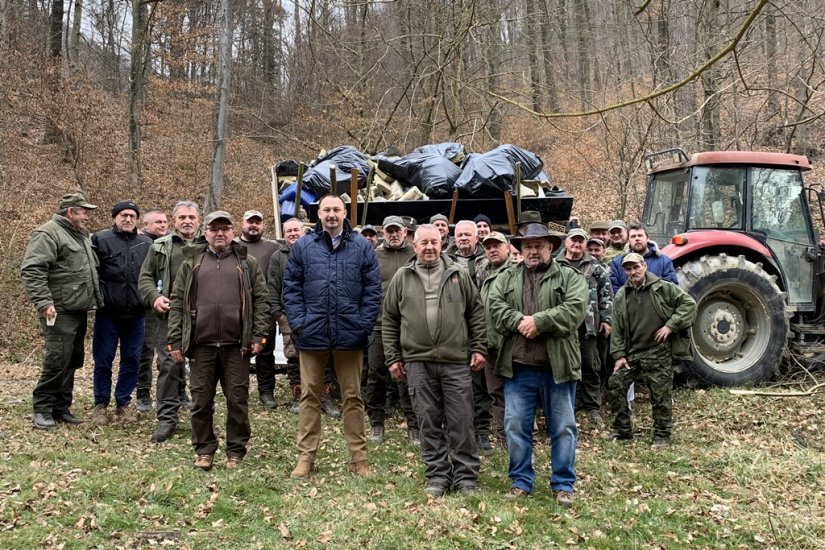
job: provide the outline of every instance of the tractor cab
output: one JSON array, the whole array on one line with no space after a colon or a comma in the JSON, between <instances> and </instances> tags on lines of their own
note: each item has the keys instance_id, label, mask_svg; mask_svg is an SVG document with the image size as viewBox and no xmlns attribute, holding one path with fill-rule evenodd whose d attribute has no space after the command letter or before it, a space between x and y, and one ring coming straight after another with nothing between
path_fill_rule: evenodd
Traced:
<instances>
[{"instance_id":1,"label":"tractor cab","mask_svg":"<svg viewBox=\"0 0 825 550\"><path fill-rule=\"evenodd\" d=\"M699 307L699 316L692 332L698 374L708 381L725 385L757 381L778 365L788 328L789 315L797 326L819 324L821 286L818 282L824 271L818 236L811 219L808 200L809 189L804 186L802 173L811 169L808 158L798 155L738 151L706 152L689 156L680 148L647 155L648 185L643 217L649 235L675 263L682 287L693 295ZM821 194L816 194L822 214Z\"/></svg>"}]
</instances>

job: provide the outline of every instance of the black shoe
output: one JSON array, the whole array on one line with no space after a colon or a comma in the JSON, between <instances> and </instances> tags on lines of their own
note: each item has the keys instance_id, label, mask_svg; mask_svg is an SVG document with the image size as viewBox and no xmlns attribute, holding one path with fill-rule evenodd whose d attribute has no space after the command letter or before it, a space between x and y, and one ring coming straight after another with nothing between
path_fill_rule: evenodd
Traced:
<instances>
[{"instance_id":1,"label":"black shoe","mask_svg":"<svg viewBox=\"0 0 825 550\"><path fill-rule=\"evenodd\" d=\"M616 441L621 440L625 441L634 439L632 433L626 433L615 429L610 432L604 435L603 439L611 441Z\"/></svg>"},{"instance_id":2,"label":"black shoe","mask_svg":"<svg viewBox=\"0 0 825 550\"><path fill-rule=\"evenodd\" d=\"M272 392L264 392L259 395L259 400L265 409L274 409L277 407L277 403L274 397Z\"/></svg>"},{"instance_id":3,"label":"black shoe","mask_svg":"<svg viewBox=\"0 0 825 550\"><path fill-rule=\"evenodd\" d=\"M56 427L56 422L51 413L46 412L44 413L33 413L32 418L33 423L36 428L41 429L51 429Z\"/></svg>"},{"instance_id":4,"label":"black shoe","mask_svg":"<svg viewBox=\"0 0 825 550\"><path fill-rule=\"evenodd\" d=\"M150 396L138 396L136 399L136 407L139 413L149 413L152 409L152 401Z\"/></svg>"},{"instance_id":5,"label":"black shoe","mask_svg":"<svg viewBox=\"0 0 825 550\"><path fill-rule=\"evenodd\" d=\"M169 439L174 435L175 431L175 426L159 426L154 434L151 436L150 441L154 443L161 443Z\"/></svg>"},{"instance_id":6,"label":"black shoe","mask_svg":"<svg viewBox=\"0 0 825 550\"><path fill-rule=\"evenodd\" d=\"M291 404L290 409L290 413L297 414L301 413L300 412L299 399L294 399Z\"/></svg>"},{"instance_id":7,"label":"black shoe","mask_svg":"<svg viewBox=\"0 0 825 550\"><path fill-rule=\"evenodd\" d=\"M322 399L320 406L322 412L332 418L338 418L342 415L340 411L334 404L331 399L327 398L328 399Z\"/></svg>"},{"instance_id":8,"label":"black shoe","mask_svg":"<svg viewBox=\"0 0 825 550\"><path fill-rule=\"evenodd\" d=\"M54 420L58 423L63 423L73 425L78 425L83 423L83 421L77 418L69 411L61 414L54 417Z\"/></svg>"},{"instance_id":9,"label":"black shoe","mask_svg":"<svg viewBox=\"0 0 825 550\"><path fill-rule=\"evenodd\" d=\"M476 434L475 439L476 445L480 453L486 455L492 453L492 447L489 440L489 436L486 434Z\"/></svg>"},{"instance_id":10,"label":"black shoe","mask_svg":"<svg viewBox=\"0 0 825 550\"><path fill-rule=\"evenodd\" d=\"M190 410L193 408L193 404L190 398L184 393L179 395L179 406L186 409Z\"/></svg>"}]
</instances>

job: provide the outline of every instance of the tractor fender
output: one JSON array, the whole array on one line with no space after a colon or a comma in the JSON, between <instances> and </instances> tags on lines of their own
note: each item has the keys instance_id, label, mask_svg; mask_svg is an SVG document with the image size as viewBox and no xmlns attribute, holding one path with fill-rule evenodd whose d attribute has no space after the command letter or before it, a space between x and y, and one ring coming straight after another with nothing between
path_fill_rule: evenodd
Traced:
<instances>
[{"instance_id":1,"label":"tractor fender","mask_svg":"<svg viewBox=\"0 0 825 550\"><path fill-rule=\"evenodd\" d=\"M661 252L669 257L677 266L685 261L708 253L710 249L725 251L734 255L742 254L746 250L751 252L755 257L764 258L764 261L771 265L775 271L782 276L782 270L778 268L772 252L766 244L747 234L728 230L701 230L681 233L673 237L670 243L661 248ZM681 239L687 240L686 244L673 244Z\"/></svg>"}]
</instances>

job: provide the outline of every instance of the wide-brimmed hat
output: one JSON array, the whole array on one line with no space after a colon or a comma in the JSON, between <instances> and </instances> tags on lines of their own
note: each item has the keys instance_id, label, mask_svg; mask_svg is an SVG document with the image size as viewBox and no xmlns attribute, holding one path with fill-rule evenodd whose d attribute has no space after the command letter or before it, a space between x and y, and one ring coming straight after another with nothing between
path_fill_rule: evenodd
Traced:
<instances>
[{"instance_id":1,"label":"wide-brimmed hat","mask_svg":"<svg viewBox=\"0 0 825 550\"><path fill-rule=\"evenodd\" d=\"M510 239L511 244L520 252L522 243L525 239L542 238L549 240L552 244L554 250L559 248L565 235L555 231L550 231L544 223L528 223L523 229L522 235L514 236Z\"/></svg>"},{"instance_id":2,"label":"wide-brimmed hat","mask_svg":"<svg viewBox=\"0 0 825 550\"><path fill-rule=\"evenodd\" d=\"M523 211L515 225L520 226L533 223L543 223L542 217L540 211Z\"/></svg>"}]
</instances>

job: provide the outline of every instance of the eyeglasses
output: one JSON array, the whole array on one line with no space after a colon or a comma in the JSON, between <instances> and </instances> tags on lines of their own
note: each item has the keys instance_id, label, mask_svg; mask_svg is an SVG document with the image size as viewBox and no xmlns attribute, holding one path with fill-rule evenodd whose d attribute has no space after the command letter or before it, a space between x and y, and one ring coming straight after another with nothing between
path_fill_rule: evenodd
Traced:
<instances>
[{"instance_id":1,"label":"eyeglasses","mask_svg":"<svg viewBox=\"0 0 825 550\"><path fill-rule=\"evenodd\" d=\"M231 226L227 226L229 227L207 227L207 231L214 233L229 233L233 231L233 227Z\"/></svg>"}]
</instances>

